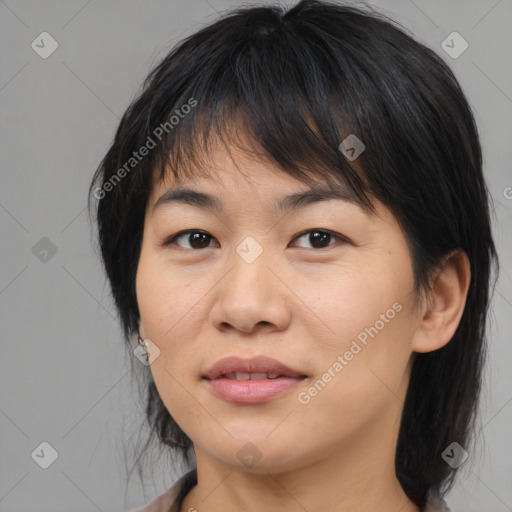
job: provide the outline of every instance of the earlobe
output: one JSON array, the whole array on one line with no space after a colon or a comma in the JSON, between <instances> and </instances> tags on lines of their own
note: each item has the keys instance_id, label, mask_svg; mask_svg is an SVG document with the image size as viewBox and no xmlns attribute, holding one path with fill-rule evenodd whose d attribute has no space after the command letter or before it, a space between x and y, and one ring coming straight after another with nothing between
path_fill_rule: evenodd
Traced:
<instances>
[{"instance_id":1,"label":"earlobe","mask_svg":"<svg viewBox=\"0 0 512 512\"><path fill-rule=\"evenodd\" d=\"M431 292L418 318L418 324L413 337L412 350L421 353L433 351L443 347L451 340L461 320L464 310L471 277L470 262L465 252L459 248L447 254L442 261L439 269L434 276L431 283Z\"/></svg>"}]
</instances>

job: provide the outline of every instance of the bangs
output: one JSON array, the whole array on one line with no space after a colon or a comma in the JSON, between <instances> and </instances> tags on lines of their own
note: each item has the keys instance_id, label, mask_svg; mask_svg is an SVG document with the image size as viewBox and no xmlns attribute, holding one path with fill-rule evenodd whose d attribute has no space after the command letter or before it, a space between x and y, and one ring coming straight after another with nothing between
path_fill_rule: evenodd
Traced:
<instances>
[{"instance_id":1,"label":"bangs","mask_svg":"<svg viewBox=\"0 0 512 512\"><path fill-rule=\"evenodd\" d=\"M342 185L365 212L374 212L368 181L363 170L364 154L350 163L339 148L341 142L351 134L362 137L354 105L360 104L360 100L353 98L358 89L353 86L355 69L350 70L350 62L340 62L318 45L314 48L314 37L307 41L294 35L291 31L266 27L266 31L256 28L239 34L235 32L219 43L218 38L204 55L194 55L190 60L190 74L180 72L180 77L187 76L183 84L177 83L169 66L156 68L146 82L150 87L157 83L160 96L154 98L149 111L146 136L160 135L150 166L153 171L159 170L162 181L170 170L177 181L210 175L211 163L216 144L222 143L230 154L230 147L235 147L252 158L275 166L302 182L316 184L320 181L336 186ZM188 52L186 41L173 58L180 62L179 52ZM180 91L179 96L172 92Z\"/></svg>"}]
</instances>

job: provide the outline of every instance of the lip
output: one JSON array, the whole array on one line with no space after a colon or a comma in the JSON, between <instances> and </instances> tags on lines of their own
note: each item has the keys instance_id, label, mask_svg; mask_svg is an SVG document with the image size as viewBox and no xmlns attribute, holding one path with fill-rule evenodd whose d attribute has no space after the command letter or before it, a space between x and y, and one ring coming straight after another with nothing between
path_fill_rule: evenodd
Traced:
<instances>
[{"instance_id":1,"label":"lip","mask_svg":"<svg viewBox=\"0 0 512 512\"><path fill-rule=\"evenodd\" d=\"M248 359L236 357L228 357L217 361L203 377L212 392L224 400L237 404L254 404L267 402L294 388L308 376L272 358L261 356ZM239 373L270 373L282 375L282 377L271 379L238 380L228 379L225 375Z\"/></svg>"}]
</instances>

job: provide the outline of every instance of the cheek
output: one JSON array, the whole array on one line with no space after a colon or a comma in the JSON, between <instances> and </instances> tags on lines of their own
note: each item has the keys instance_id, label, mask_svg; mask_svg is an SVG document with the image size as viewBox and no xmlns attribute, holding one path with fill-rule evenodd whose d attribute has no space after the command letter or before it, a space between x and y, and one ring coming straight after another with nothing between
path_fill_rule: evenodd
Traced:
<instances>
[{"instance_id":1,"label":"cheek","mask_svg":"<svg viewBox=\"0 0 512 512\"><path fill-rule=\"evenodd\" d=\"M168 262L165 261L165 254L153 254L143 248L139 262L136 279L136 288L137 298L142 324L146 332L147 337L153 337L156 343L167 345L175 338L175 334L191 325L195 312L195 305L201 296L205 294L208 288L203 284L203 280L195 281L180 271L170 271Z\"/></svg>"},{"instance_id":2,"label":"cheek","mask_svg":"<svg viewBox=\"0 0 512 512\"><path fill-rule=\"evenodd\" d=\"M199 416L198 408L189 406L190 396L182 385L188 381L197 373L197 354L189 344L182 341L194 339L194 322L190 320L194 315L194 305L198 299L192 294L201 292L190 281L186 282L178 273L169 273L159 258L142 250L136 277L136 290L141 322L145 336L152 340L159 348L160 354L149 367L161 399L169 412L182 428L181 422L194 424L194 418Z\"/></svg>"},{"instance_id":3,"label":"cheek","mask_svg":"<svg viewBox=\"0 0 512 512\"><path fill-rule=\"evenodd\" d=\"M404 377L411 354L410 349L409 318L406 306L400 300L392 302L396 295L392 292L387 299L381 296L381 303L373 303L372 307L362 308L353 301L349 307L340 309L339 314L330 316L330 325L337 336L310 341L315 348L315 376L300 396L300 409L307 423L309 417L317 424L325 425L322 429L323 442L351 435L363 425L376 423L378 418L403 400L403 389ZM361 294L358 299L365 299Z\"/></svg>"},{"instance_id":4,"label":"cheek","mask_svg":"<svg viewBox=\"0 0 512 512\"><path fill-rule=\"evenodd\" d=\"M136 286L141 322L145 336L152 340L160 351L158 358L151 364L150 368L155 384L166 407L176 421L191 421L199 414L198 409L187 405L192 397L186 390L192 381L197 382L201 376L198 367L198 345L204 337L201 333L201 329L204 325L201 298L206 295L211 286L203 279L195 280L176 271L170 272L168 263L159 255L142 251L137 274Z\"/></svg>"},{"instance_id":5,"label":"cheek","mask_svg":"<svg viewBox=\"0 0 512 512\"><path fill-rule=\"evenodd\" d=\"M330 266L328 274L323 272L311 272L304 278L294 280L294 290L299 298L307 305L310 311L308 318L313 318L312 313L316 316L318 325L323 326L324 341L337 343L354 338L367 327L373 326L377 321L381 327L380 315L390 311L387 317L394 318L400 306L392 307L396 302L402 303L410 289L410 277L405 269L402 273L395 272L393 262L374 257L370 258L362 258L358 261L346 262L338 266Z\"/></svg>"},{"instance_id":6,"label":"cheek","mask_svg":"<svg viewBox=\"0 0 512 512\"><path fill-rule=\"evenodd\" d=\"M311 308L330 330L323 329L324 335L312 338L318 350L317 368L322 381L330 379L328 371L337 375L329 386L332 392L324 394L323 399L327 408L329 402L352 403L354 397L369 404L378 404L389 392L386 385L395 390L399 385L411 354L410 347L413 323L412 304L413 296L411 292L413 281L412 271L408 258L400 258L400 266L395 258L382 258L362 259L350 269L340 268L338 272L333 272L328 285L319 279L310 279ZM344 358L340 363L338 356Z\"/></svg>"}]
</instances>

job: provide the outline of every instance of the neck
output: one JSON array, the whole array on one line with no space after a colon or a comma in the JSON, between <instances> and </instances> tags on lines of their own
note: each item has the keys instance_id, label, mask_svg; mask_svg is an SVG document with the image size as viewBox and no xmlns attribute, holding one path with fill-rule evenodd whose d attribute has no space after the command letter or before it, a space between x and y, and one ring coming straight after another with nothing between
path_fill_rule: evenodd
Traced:
<instances>
[{"instance_id":1,"label":"neck","mask_svg":"<svg viewBox=\"0 0 512 512\"><path fill-rule=\"evenodd\" d=\"M363 445L349 441L329 454L319 454L317 462L287 471L275 471L268 467L258 470L239 470L221 463L196 447L196 455L198 483L186 496L181 509L185 512L190 510L214 512L233 512L243 510L247 512L259 512L263 510L279 510L283 512L296 512L306 510L310 512L365 512L372 510L383 512L419 512L419 508L405 494L394 472L395 443L389 443L388 447L381 441L388 437L381 432L381 436L374 438L376 442Z\"/></svg>"},{"instance_id":2,"label":"neck","mask_svg":"<svg viewBox=\"0 0 512 512\"><path fill-rule=\"evenodd\" d=\"M207 510L211 512L233 512L243 510L247 512L254 512L264 510L279 510L283 512L295 512L307 510L309 512L364 512L371 510L382 512L420 512L420 510L407 496L396 479L389 482L361 481L345 480L332 485L332 481L326 482L314 477L302 482L295 475L295 480L291 481L291 475L255 475L229 470L221 474L217 474L214 483L203 484L198 474L198 483L185 498L181 508L181 512Z\"/></svg>"}]
</instances>

